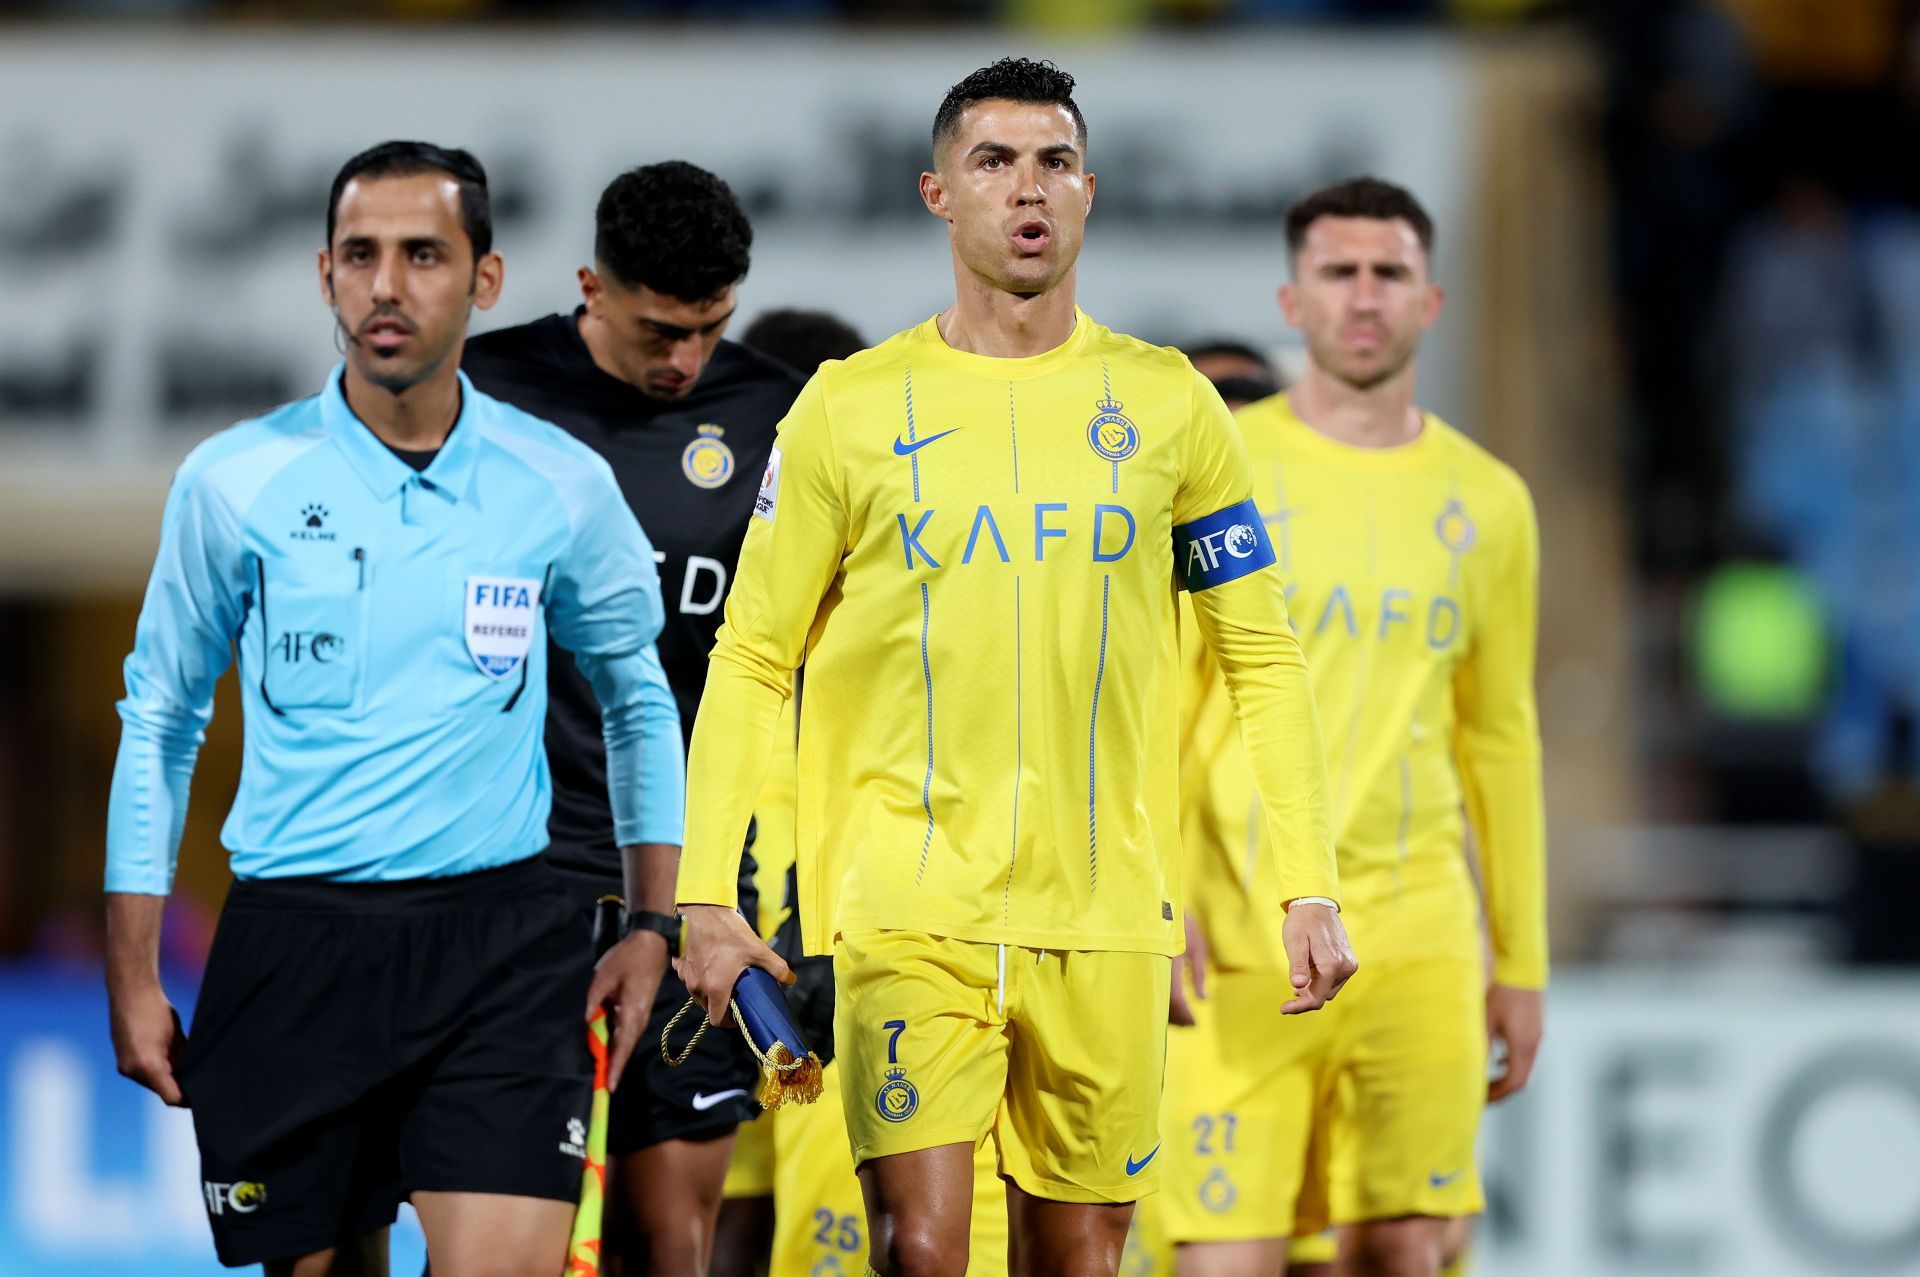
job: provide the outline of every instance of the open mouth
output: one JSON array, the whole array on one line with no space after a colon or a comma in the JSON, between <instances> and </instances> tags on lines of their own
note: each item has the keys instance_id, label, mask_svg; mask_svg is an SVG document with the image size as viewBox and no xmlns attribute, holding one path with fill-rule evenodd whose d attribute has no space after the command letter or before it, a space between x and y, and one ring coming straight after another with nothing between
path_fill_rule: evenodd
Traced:
<instances>
[{"instance_id":1,"label":"open mouth","mask_svg":"<svg viewBox=\"0 0 1920 1277\"><path fill-rule=\"evenodd\" d=\"M1036 255L1045 250L1050 243L1051 235L1050 227L1043 221L1035 219L1022 223L1014 229L1012 237L1016 251L1028 255Z\"/></svg>"},{"instance_id":2,"label":"open mouth","mask_svg":"<svg viewBox=\"0 0 1920 1277\"><path fill-rule=\"evenodd\" d=\"M369 321L362 326L362 341L380 353L394 353L414 336L412 326L402 319L392 316L382 316Z\"/></svg>"}]
</instances>

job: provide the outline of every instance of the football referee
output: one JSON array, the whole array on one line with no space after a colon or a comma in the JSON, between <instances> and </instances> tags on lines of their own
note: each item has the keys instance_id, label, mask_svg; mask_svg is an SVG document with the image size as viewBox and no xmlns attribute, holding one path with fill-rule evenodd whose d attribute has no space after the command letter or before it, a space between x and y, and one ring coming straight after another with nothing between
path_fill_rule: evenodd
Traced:
<instances>
[{"instance_id":1,"label":"football referee","mask_svg":"<svg viewBox=\"0 0 1920 1277\"><path fill-rule=\"evenodd\" d=\"M111 797L106 874L111 1022L120 1071L193 1113L215 1246L225 1265L263 1263L271 1276L386 1272L385 1234L403 1198L418 1210L436 1272L462 1277L559 1272L578 1193L591 1082L581 1023L592 977L573 902L542 860L551 790L542 746L549 638L573 654L602 707L612 809L622 843L679 842L683 778L677 714L652 644L663 617L652 550L603 461L558 428L477 392L457 370L472 309L492 306L502 286L483 169L467 152L395 141L354 156L334 179L318 275L346 354L319 394L225 431L195 450L176 475L119 708L124 726ZM244 772L223 833L235 876L187 1036L155 977L162 903L170 887L194 761L219 679L237 650L245 721ZM620 946L603 963L592 994L626 1001L636 946Z\"/></svg>"},{"instance_id":2,"label":"football referee","mask_svg":"<svg viewBox=\"0 0 1920 1277\"><path fill-rule=\"evenodd\" d=\"M647 527L666 590L667 614L657 647L687 732L693 726L725 597L780 421L801 389L801 376L774 360L724 338L749 264L751 225L725 181L692 163L670 161L632 169L611 181L597 205L593 265L578 272L584 303L574 310L475 337L464 355L464 370L482 390L558 424L607 459L628 502ZM583 910L607 892L625 895L630 946L645 946L658 989L642 1049L613 1094L609 1131L608 1255L654 1277L706 1277L736 1127L761 1111L752 1096L759 1068L736 1033L711 1034L681 1068L668 1069L655 1046L661 1030L689 995L667 964L679 846L622 847L609 806L600 706L587 682L564 662L552 663L547 738L556 790L547 857L570 883ZM756 913L751 854L743 855L739 897L748 917ZM647 1003L629 999L621 1010L632 1020L648 1016Z\"/></svg>"}]
</instances>

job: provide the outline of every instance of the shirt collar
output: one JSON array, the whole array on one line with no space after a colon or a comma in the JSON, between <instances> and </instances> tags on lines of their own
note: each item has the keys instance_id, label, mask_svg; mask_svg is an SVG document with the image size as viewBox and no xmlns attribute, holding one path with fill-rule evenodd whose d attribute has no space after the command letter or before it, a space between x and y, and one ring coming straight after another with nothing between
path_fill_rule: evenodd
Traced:
<instances>
[{"instance_id":1,"label":"shirt collar","mask_svg":"<svg viewBox=\"0 0 1920 1277\"><path fill-rule=\"evenodd\" d=\"M421 487L455 501L472 499L474 478L481 449L480 438L481 397L464 373L457 373L461 397L460 413L443 446L425 471L417 473L390 450L353 412L343 394L344 363L335 366L320 397L322 421L349 463L377 499L384 501L398 495L408 483L418 478Z\"/></svg>"}]
</instances>

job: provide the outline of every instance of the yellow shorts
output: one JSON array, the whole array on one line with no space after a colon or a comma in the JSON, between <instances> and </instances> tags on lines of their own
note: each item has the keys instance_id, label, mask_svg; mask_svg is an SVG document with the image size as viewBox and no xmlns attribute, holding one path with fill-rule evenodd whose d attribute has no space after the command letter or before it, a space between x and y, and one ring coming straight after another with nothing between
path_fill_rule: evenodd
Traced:
<instances>
[{"instance_id":1,"label":"yellow shorts","mask_svg":"<svg viewBox=\"0 0 1920 1277\"><path fill-rule=\"evenodd\" d=\"M729 1199L767 1196L773 1192L774 1176L774 1120L772 1115L764 1114L758 1119L742 1123L738 1126L722 1195Z\"/></svg>"},{"instance_id":2,"label":"yellow shorts","mask_svg":"<svg viewBox=\"0 0 1920 1277\"><path fill-rule=\"evenodd\" d=\"M1338 1235L1334 1230L1330 1229L1309 1236L1292 1238L1288 1245L1286 1257L1289 1273L1297 1266L1312 1264L1330 1265L1336 1262L1338 1249Z\"/></svg>"},{"instance_id":3,"label":"yellow shorts","mask_svg":"<svg viewBox=\"0 0 1920 1277\"><path fill-rule=\"evenodd\" d=\"M996 1135L1001 1174L1034 1196L1065 1202L1130 1202L1157 1188L1160 1094L1165 1058L1169 959L1150 953L1037 950L940 938L906 930L845 933L836 947L836 1062L844 1071L844 1103L855 1162L952 1143L977 1144L989 1130Z\"/></svg>"},{"instance_id":4,"label":"yellow shorts","mask_svg":"<svg viewBox=\"0 0 1920 1277\"><path fill-rule=\"evenodd\" d=\"M848 1142L840 1094L841 1071L837 1063L825 1069L825 1093L815 1105L786 1105L751 1125L767 1125L774 1132L774 1188L776 1219L770 1277L859 1277L867 1262L866 1216ZM976 1149L969 1268L970 1277L1007 1277L1008 1228L1005 1193L991 1145L983 1143Z\"/></svg>"},{"instance_id":5,"label":"yellow shorts","mask_svg":"<svg viewBox=\"0 0 1920 1277\"><path fill-rule=\"evenodd\" d=\"M1166 1138L1162 1213L1167 1234L1176 1243L1316 1234L1331 1225L1410 1215L1449 1217L1477 1213L1483 1206L1473 1149L1487 1085L1483 966L1477 961L1437 959L1366 965L1335 1001L1319 1012L1282 1020L1277 1009L1290 993L1286 973L1212 973L1208 999L1194 1003L1198 1025L1170 1033L1162 1132Z\"/></svg>"}]
</instances>

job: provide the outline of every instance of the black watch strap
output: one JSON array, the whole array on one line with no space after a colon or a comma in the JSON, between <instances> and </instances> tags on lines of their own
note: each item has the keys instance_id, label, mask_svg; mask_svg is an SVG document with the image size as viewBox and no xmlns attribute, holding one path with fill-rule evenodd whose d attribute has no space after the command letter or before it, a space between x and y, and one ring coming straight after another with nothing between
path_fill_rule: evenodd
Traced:
<instances>
[{"instance_id":1,"label":"black watch strap","mask_svg":"<svg viewBox=\"0 0 1920 1277\"><path fill-rule=\"evenodd\" d=\"M623 938L637 931L650 931L662 936L666 941L670 955L679 956L682 922L678 916L647 910L637 910L627 913L623 928Z\"/></svg>"}]
</instances>

